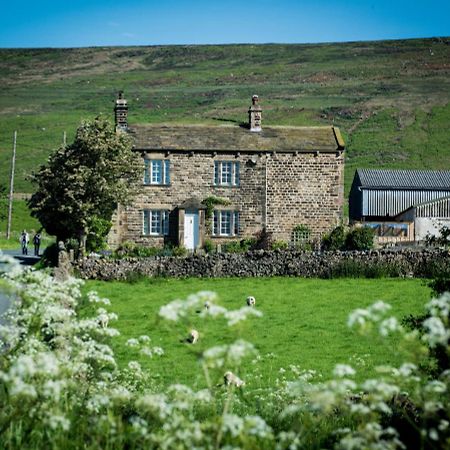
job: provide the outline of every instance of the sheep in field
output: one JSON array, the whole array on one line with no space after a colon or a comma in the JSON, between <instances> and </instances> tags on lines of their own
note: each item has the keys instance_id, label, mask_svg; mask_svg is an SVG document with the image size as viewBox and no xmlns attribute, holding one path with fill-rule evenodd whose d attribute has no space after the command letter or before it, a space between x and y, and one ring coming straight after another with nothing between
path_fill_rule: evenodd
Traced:
<instances>
[{"instance_id":1,"label":"sheep in field","mask_svg":"<svg viewBox=\"0 0 450 450\"><path fill-rule=\"evenodd\" d=\"M209 310L209 309L211 305L209 301L206 301L204 304L204 308L207 310Z\"/></svg>"},{"instance_id":2,"label":"sheep in field","mask_svg":"<svg viewBox=\"0 0 450 450\"><path fill-rule=\"evenodd\" d=\"M256 303L255 297L251 296L248 296L246 300L247 305L251 307L254 307Z\"/></svg>"},{"instance_id":3,"label":"sheep in field","mask_svg":"<svg viewBox=\"0 0 450 450\"><path fill-rule=\"evenodd\" d=\"M227 371L224 375L224 382L225 386L230 386L243 387L246 383L230 371Z\"/></svg>"},{"instance_id":4,"label":"sheep in field","mask_svg":"<svg viewBox=\"0 0 450 450\"><path fill-rule=\"evenodd\" d=\"M109 318L106 312L102 312L98 317L97 322L98 320L98 324L102 327L101 328L105 329L108 327L109 319Z\"/></svg>"},{"instance_id":5,"label":"sheep in field","mask_svg":"<svg viewBox=\"0 0 450 450\"><path fill-rule=\"evenodd\" d=\"M198 343L197 342L199 338L199 333L197 330L193 329L189 332L189 335L186 341L192 344Z\"/></svg>"}]
</instances>

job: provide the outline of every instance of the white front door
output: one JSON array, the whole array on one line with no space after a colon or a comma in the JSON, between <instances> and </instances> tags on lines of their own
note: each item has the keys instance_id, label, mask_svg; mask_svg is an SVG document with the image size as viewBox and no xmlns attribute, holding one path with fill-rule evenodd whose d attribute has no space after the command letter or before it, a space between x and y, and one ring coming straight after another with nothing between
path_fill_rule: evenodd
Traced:
<instances>
[{"instance_id":1,"label":"white front door","mask_svg":"<svg viewBox=\"0 0 450 450\"><path fill-rule=\"evenodd\" d=\"M190 250L194 250L198 246L199 240L199 215L198 211L185 211L184 230L184 245L186 249Z\"/></svg>"}]
</instances>

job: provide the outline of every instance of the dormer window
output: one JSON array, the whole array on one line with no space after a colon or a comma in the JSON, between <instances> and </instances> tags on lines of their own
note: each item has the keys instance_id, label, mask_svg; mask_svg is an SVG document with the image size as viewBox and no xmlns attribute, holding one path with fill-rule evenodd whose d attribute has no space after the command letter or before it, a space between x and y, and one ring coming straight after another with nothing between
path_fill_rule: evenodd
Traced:
<instances>
[{"instance_id":1,"label":"dormer window","mask_svg":"<svg viewBox=\"0 0 450 450\"><path fill-rule=\"evenodd\" d=\"M170 160L156 160L144 159L145 166L144 171L144 184L149 185L170 185Z\"/></svg>"},{"instance_id":2,"label":"dormer window","mask_svg":"<svg viewBox=\"0 0 450 450\"><path fill-rule=\"evenodd\" d=\"M219 186L239 186L239 162L233 161L215 161L214 166L214 185Z\"/></svg>"}]
</instances>

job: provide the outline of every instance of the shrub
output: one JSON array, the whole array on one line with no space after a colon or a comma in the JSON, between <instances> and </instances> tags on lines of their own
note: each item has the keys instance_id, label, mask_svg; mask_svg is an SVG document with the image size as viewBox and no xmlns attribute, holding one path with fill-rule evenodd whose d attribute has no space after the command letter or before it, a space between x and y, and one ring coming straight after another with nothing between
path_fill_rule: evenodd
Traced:
<instances>
[{"instance_id":1,"label":"shrub","mask_svg":"<svg viewBox=\"0 0 450 450\"><path fill-rule=\"evenodd\" d=\"M56 267L58 263L58 255L59 251L58 248L58 244L55 242L46 247L41 257L40 263L45 267Z\"/></svg>"},{"instance_id":2,"label":"shrub","mask_svg":"<svg viewBox=\"0 0 450 450\"><path fill-rule=\"evenodd\" d=\"M239 253L243 252L243 250L241 246L240 241L230 241L225 244L222 246L224 252L229 253Z\"/></svg>"},{"instance_id":3,"label":"shrub","mask_svg":"<svg viewBox=\"0 0 450 450\"><path fill-rule=\"evenodd\" d=\"M322 240L322 247L324 250L333 251L340 250L344 249L346 237L345 229L343 225L338 226L328 234L325 235Z\"/></svg>"},{"instance_id":4,"label":"shrub","mask_svg":"<svg viewBox=\"0 0 450 450\"><path fill-rule=\"evenodd\" d=\"M206 253L209 254L213 253L215 249L215 247L212 241L210 240L205 240L204 245L204 247L203 247Z\"/></svg>"},{"instance_id":5,"label":"shrub","mask_svg":"<svg viewBox=\"0 0 450 450\"><path fill-rule=\"evenodd\" d=\"M188 250L183 246L176 246L172 248L172 254L173 256L182 257L186 256L188 254Z\"/></svg>"},{"instance_id":6,"label":"shrub","mask_svg":"<svg viewBox=\"0 0 450 450\"><path fill-rule=\"evenodd\" d=\"M428 232L426 238L425 236L425 241L426 245L431 246L436 246L446 248L450 248L450 227L444 226L440 228L438 237L429 233Z\"/></svg>"},{"instance_id":7,"label":"shrub","mask_svg":"<svg viewBox=\"0 0 450 450\"><path fill-rule=\"evenodd\" d=\"M348 233L345 239L345 248L348 250L371 250L374 246L374 238L375 234L373 229L369 227L355 227Z\"/></svg>"},{"instance_id":8,"label":"shrub","mask_svg":"<svg viewBox=\"0 0 450 450\"><path fill-rule=\"evenodd\" d=\"M435 295L440 295L444 293L445 292L450 292L450 277L440 277L433 280L428 284L430 288L432 288L434 296Z\"/></svg>"},{"instance_id":9,"label":"shrub","mask_svg":"<svg viewBox=\"0 0 450 450\"><path fill-rule=\"evenodd\" d=\"M271 247L272 250L284 250L288 249L288 244L286 241L280 240L274 240L276 241L272 242Z\"/></svg>"},{"instance_id":10,"label":"shrub","mask_svg":"<svg viewBox=\"0 0 450 450\"><path fill-rule=\"evenodd\" d=\"M401 270L396 264L392 263L374 262L362 264L361 262L351 259L347 259L339 262L330 269L326 277L331 279L336 278L374 278L397 277L401 276Z\"/></svg>"}]
</instances>

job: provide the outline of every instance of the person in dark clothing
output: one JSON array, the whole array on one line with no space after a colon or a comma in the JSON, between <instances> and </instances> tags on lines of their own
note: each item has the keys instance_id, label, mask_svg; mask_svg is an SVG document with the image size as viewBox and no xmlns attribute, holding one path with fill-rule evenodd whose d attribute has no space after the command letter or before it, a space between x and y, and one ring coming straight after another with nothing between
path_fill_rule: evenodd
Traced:
<instances>
[{"instance_id":1,"label":"person in dark clothing","mask_svg":"<svg viewBox=\"0 0 450 450\"><path fill-rule=\"evenodd\" d=\"M39 232L35 234L35 235L33 238L34 250L34 254L35 256L39 256L39 251L41 240L41 236Z\"/></svg>"},{"instance_id":2,"label":"person in dark clothing","mask_svg":"<svg viewBox=\"0 0 450 450\"><path fill-rule=\"evenodd\" d=\"M25 229L23 231L20 237L20 241L22 249L22 253L23 255L27 255L28 254L28 250L29 236Z\"/></svg>"}]
</instances>

